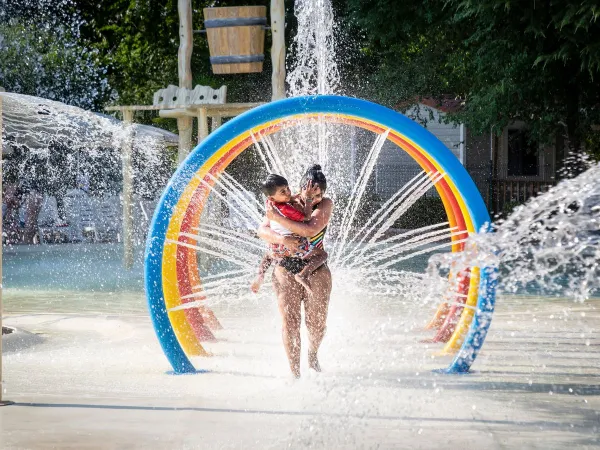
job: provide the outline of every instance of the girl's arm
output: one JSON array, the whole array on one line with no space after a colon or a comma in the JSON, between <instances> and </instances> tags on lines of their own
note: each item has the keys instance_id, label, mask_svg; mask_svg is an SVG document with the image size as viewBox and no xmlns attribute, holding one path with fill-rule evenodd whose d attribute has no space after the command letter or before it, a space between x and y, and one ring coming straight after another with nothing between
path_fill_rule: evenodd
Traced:
<instances>
[{"instance_id":1,"label":"girl's arm","mask_svg":"<svg viewBox=\"0 0 600 450\"><path fill-rule=\"evenodd\" d=\"M302 191L302 193L298 194L298 198L303 208L303 212L305 217L304 220L308 222L312 218L313 208L312 198L314 195L314 190L315 186L312 181L308 181L307 185L305 187ZM306 196L310 196L310 201L307 201Z\"/></svg>"},{"instance_id":2,"label":"girl's arm","mask_svg":"<svg viewBox=\"0 0 600 450\"><path fill-rule=\"evenodd\" d=\"M257 233L260 238L268 243L284 245L284 246L293 251L297 250L300 244L300 240L292 236L284 236L277 233L270 228L269 223L269 219L266 218L257 230Z\"/></svg>"},{"instance_id":3,"label":"girl's arm","mask_svg":"<svg viewBox=\"0 0 600 450\"><path fill-rule=\"evenodd\" d=\"M333 202L329 198L323 199L319 207L313 211L309 221L307 222L296 222L280 215L275 212L273 206L267 206L267 219L275 221L299 236L308 237L314 236L326 227L330 220L333 207Z\"/></svg>"},{"instance_id":4,"label":"girl's arm","mask_svg":"<svg viewBox=\"0 0 600 450\"><path fill-rule=\"evenodd\" d=\"M304 220L306 221L310 221L311 217L312 217L313 207L312 203L306 202L303 203L303 208Z\"/></svg>"}]
</instances>

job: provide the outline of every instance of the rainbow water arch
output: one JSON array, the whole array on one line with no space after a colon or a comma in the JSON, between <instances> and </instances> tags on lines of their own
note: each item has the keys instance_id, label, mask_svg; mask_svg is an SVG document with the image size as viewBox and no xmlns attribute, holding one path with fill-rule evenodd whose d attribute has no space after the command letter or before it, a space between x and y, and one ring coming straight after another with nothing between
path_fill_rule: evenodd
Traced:
<instances>
[{"instance_id":1,"label":"rainbow water arch","mask_svg":"<svg viewBox=\"0 0 600 450\"><path fill-rule=\"evenodd\" d=\"M329 122L357 126L379 134L389 130L388 138L411 156L432 178L436 174L444 174L435 186L443 202L453 234L452 252L463 251L464 240L469 234L482 232L490 221L485 205L473 181L457 159L441 142L425 129L399 113L369 101L339 96L310 96L290 98L266 104L242 114L216 130L194 149L173 176L159 202L152 221L145 254L145 282L148 304L155 331L165 354L176 374L199 372L190 361L189 356L206 355L200 341L214 338L210 329L220 325L208 308L176 309L187 302L198 299L202 291L195 250L191 245L194 228L198 227L202 210L214 181L230 162L253 143L252 137L273 133L302 121L318 118ZM434 341L446 343L443 352L455 356L444 372L463 373L468 371L484 342L494 309L496 284L494 269L485 267L472 267L459 274L458 288L452 304L440 306L434 319L439 329Z\"/></svg>"}]
</instances>

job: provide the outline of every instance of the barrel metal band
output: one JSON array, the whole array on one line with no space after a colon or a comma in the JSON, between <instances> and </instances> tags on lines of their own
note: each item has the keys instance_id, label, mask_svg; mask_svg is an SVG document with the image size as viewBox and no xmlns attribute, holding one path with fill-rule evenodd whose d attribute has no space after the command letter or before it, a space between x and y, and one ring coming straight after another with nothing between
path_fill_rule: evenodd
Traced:
<instances>
[{"instance_id":1,"label":"barrel metal band","mask_svg":"<svg viewBox=\"0 0 600 450\"><path fill-rule=\"evenodd\" d=\"M211 64L215 65L222 64L252 63L253 62L264 62L264 54L256 54L254 55L240 55L218 56L211 56L210 59Z\"/></svg>"},{"instance_id":2,"label":"barrel metal band","mask_svg":"<svg viewBox=\"0 0 600 450\"><path fill-rule=\"evenodd\" d=\"M267 21L266 17L243 17L239 18L213 19L205 20L204 24L206 29L213 28L230 27L243 26L247 26L266 25Z\"/></svg>"}]
</instances>

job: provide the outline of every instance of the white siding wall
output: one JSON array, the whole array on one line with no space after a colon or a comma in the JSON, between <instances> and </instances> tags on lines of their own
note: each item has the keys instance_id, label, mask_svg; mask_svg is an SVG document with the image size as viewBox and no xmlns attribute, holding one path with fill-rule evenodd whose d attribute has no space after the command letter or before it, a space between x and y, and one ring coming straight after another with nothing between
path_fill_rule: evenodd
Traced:
<instances>
[{"instance_id":1,"label":"white siding wall","mask_svg":"<svg viewBox=\"0 0 600 450\"><path fill-rule=\"evenodd\" d=\"M383 201L387 199L417 174L421 170L417 163L406 153L397 146L391 142L387 141L381 151L376 168L376 191ZM460 126L456 126L452 124L439 123L440 113L443 117L443 113L430 108L433 112L433 119L428 121L426 126L427 130L436 136L456 157L460 159L461 154L460 143ZM421 105L421 117L429 117L429 111L427 106ZM416 113L416 109L411 109L406 112L407 117L414 117Z\"/></svg>"}]
</instances>

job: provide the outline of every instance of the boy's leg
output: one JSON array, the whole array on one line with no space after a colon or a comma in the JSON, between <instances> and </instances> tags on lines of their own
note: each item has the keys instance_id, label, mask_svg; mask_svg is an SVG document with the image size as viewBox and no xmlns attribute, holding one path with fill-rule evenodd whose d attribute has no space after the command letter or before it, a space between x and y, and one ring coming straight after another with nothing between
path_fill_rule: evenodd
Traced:
<instances>
[{"instance_id":1,"label":"boy's leg","mask_svg":"<svg viewBox=\"0 0 600 450\"><path fill-rule=\"evenodd\" d=\"M273 261L273 260L269 254L268 253L263 256L263 258L259 266L259 276L265 277L264 276L265 274L268 269L271 265Z\"/></svg>"},{"instance_id":2,"label":"boy's leg","mask_svg":"<svg viewBox=\"0 0 600 450\"><path fill-rule=\"evenodd\" d=\"M328 253L322 249L314 249L311 253L308 259L308 263L305 267L299 274L305 274L307 276L318 269L322 265L325 263L328 257Z\"/></svg>"},{"instance_id":3,"label":"boy's leg","mask_svg":"<svg viewBox=\"0 0 600 450\"><path fill-rule=\"evenodd\" d=\"M310 275L325 263L328 257L328 253L322 249L313 249L310 255L307 259L308 263L301 272L295 275L295 279L306 289L309 294L312 294L312 290L309 279Z\"/></svg>"},{"instance_id":4,"label":"boy's leg","mask_svg":"<svg viewBox=\"0 0 600 450\"><path fill-rule=\"evenodd\" d=\"M251 288L252 292L257 293L264 281L264 276L266 272L272 263L272 259L269 254L265 254L259 265L259 271L257 277L252 281Z\"/></svg>"}]
</instances>

